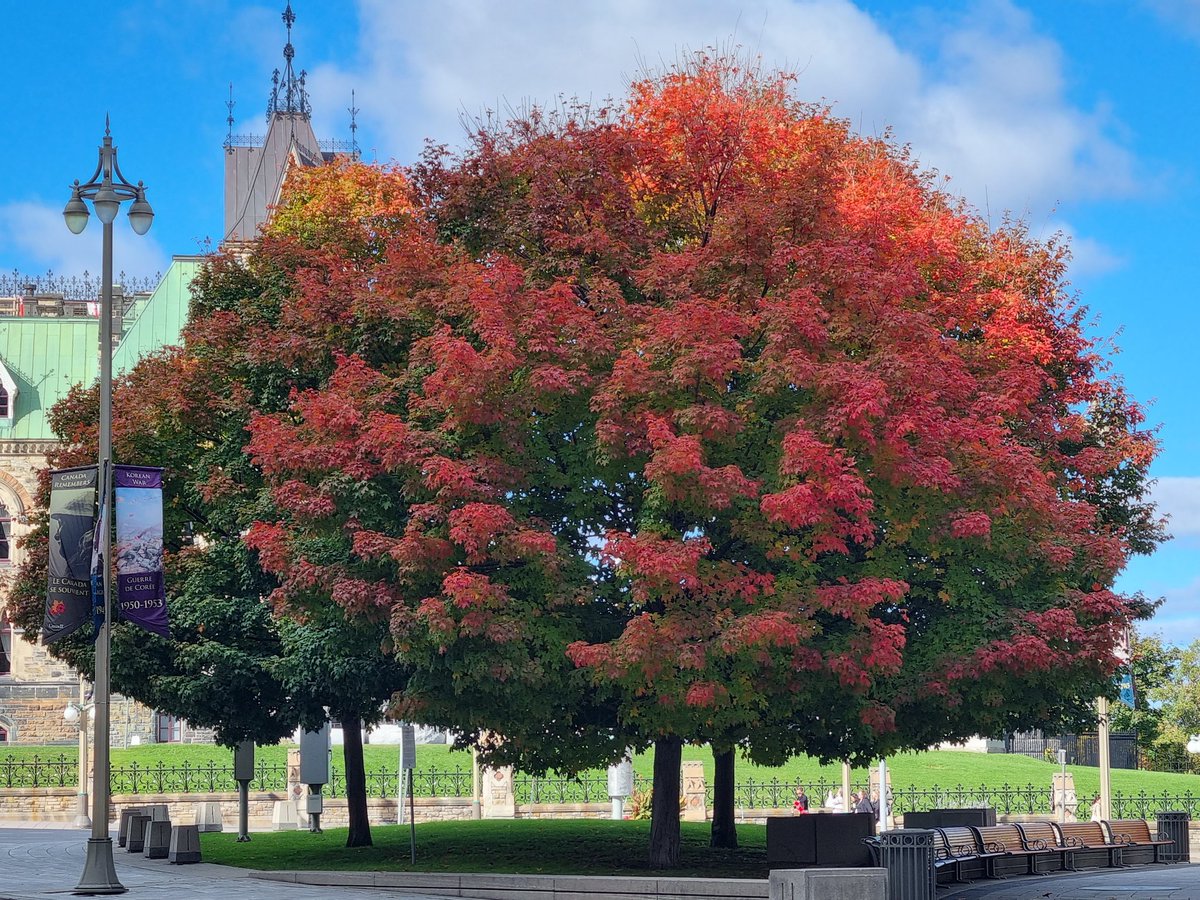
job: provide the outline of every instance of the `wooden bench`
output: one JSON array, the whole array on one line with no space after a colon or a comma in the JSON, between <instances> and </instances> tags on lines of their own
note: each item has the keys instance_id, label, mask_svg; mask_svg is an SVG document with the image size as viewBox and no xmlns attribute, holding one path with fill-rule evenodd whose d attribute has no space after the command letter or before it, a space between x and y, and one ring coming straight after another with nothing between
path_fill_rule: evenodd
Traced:
<instances>
[{"instance_id":1,"label":"wooden bench","mask_svg":"<svg viewBox=\"0 0 1200 900\"><path fill-rule=\"evenodd\" d=\"M948 872L955 883L970 883L972 877L998 877L994 865L996 860L1004 856L1004 852L988 851L981 846L974 830L968 826L950 826L931 829L934 835L934 861L935 875L939 875L944 871Z\"/></svg>"},{"instance_id":2,"label":"wooden bench","mask_svg":"<svg viewBox=\"0 0 1200 900\"><path fill-rule=\"evenodd\" d=\"M1162 847L1173 846L1174 842L1160 834L1153 838L1146 820L1136 819L1123 819L1104 822L1111 843L1122 845L1122 862L1126 864L1157 863L1164 862L1161 858Z\"/></svg>"},{"instance_id":3,"label":"wooden bench","mask_svg":"<svg viewBox=\"0 0 1200 900\"><path fill-rule=\"evenodd\" d=\"M1122 852L1126 845L1112 842L1099 822L1079 822L1054 825L1061 834L1062 844L1075 848L1074 859L1077 866L1090 867L1104 865L1111 867L1123 867Z\"/></svg>"},{"instance_id":4,"label":"wooden bench","mask_svg":"<svg viewBox=\"0 0 1200 900\"><path fill-rule=\"evenodd\" d=\"M1062 843L1062 837L1056 828L1048 822L1023 822L1016 825L1024 837L1025 845L1032 849L1045 850L1057 860L1059 871L1077 871L1074 860L1075 847Z\"/></svg>"},{"instance_id":5,"label":"wooden bench","mask_svg":"<svg viewBox=\"0 0 1200 900\"><path fill-rule=\"evenodd\" d=\"M1020 868L1014 873L1005 872L1004 874L1017 874L1040 875L1046 873L1039 870L1039 862L1044 860L1052 864L1059 855L1043 843L1039 845L1030 845L1016 825L1005 824L993 826L971 826L975 832L980 845L985 852L1004 854L993 861L993 872L999 875L997 867L1002 861L1010 860L1020 863Z\"/></svg>"}]
</instances>

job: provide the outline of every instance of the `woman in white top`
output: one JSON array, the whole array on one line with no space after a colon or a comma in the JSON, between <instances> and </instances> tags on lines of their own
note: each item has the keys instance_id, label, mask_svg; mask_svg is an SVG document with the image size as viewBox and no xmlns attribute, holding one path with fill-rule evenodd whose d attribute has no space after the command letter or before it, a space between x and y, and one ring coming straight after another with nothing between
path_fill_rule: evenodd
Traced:
<instances>
[{"instance_id":1,"label":"woman in white top","mask_svg":"<svg viewBox=\"0 0 1200 900\"><path fill-rule=\"evenodd\" d=\"M828 794L826 798L825 807L835 812L845 812L845 801L841 794L841 788L834 788Z\"/></svg>"}]
</instances>

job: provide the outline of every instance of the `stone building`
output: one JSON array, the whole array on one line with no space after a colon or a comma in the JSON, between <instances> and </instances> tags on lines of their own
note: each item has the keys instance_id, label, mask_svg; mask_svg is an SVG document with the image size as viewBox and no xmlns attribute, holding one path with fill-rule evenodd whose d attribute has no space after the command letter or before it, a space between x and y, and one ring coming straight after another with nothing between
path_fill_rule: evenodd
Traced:
<instances>
[{"instance_id":1,"label":"stone building","mask_svg":"<svg viewBox=\"0 0 1200 900\"><path fill-rule=\"evenodd\" d=\"M0 280L0 742L35 744L74 743L78 729L62 717L68 704L80 704L81 685L77 674L12 625L5 611L9 579L23 560L19 540L26 533L39 473L55 440L48 418L49 410L75 385L96 377L99 353L98 284L87 279L44 279L18 284L11 278ZM193 257L177 257L152 291L136 290L141 284L114 288L114 373L125 371L146 353L178 340L190 297L188 289L201 260ZM156 735L182 733L181 726L118 696L113 702L113 741L115 746L152 741Z\"/></svg>"},{"instance_id":2,"label":"stone building","mask_svg":"<svg viewBox=\"0 0 1200 900\"><path fill-rule=\"evenodd\" d=\"M38 475L55 440L47 418L51 407L74 386L98 377L99 282L87 279L29 279L0 276L0 743L42 744L75 742L78 728L62 717L68 703L80 704L86 688L76 673L14 627L5 613L8 580L22 560L18 541L27 530ZM291 26L295 18L289 3L282 16L287 29L284 69L273 72L265 135L235 135L230 94L225 174L223 246L234 246L253 240L278 199L288 172L297 167L315 166L343 155L358 157L356 142L317 141L312 126L304 72L294 73ZM129 283L114 288L114 376L133 367L142 356L178 342L187 315L192 281L203 261L199 257L177 256L162 279L152 284ZM111 712L111 740L114 747L157 741L211 741L213 733L114 695ZM356 131L352 101L351 135Z\"/></svg>"}]
</instances>

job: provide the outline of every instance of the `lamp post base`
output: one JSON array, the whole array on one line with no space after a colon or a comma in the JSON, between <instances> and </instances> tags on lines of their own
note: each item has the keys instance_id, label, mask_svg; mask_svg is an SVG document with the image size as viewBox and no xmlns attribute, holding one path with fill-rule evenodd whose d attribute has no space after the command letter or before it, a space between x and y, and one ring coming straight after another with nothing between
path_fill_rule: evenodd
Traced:
<instances>
[{"instance_id":1,"label":"lamp post base","mask_svg":"<svg viewBox=\"0 0 1200 900\"><path fill-rule=\"evenodd\" d=\"M74 822L76 828L91 829L91 819L88 813L89 802L87 793L79 793L77 800L77 813Z\"/></svg>"},{"instance_id":2,"label":"lamp post base","mask_svg":"<svg viewBox=\"0 0 1200 900\"><path fill-rule=\"evenodd\" d=\"M90 838L87 843L85 867L80 883L75 887L73 893L82 895L113 894L125 893L127 889L118 879L114 864L111 838Z\"/></svg>"}]
</instances>

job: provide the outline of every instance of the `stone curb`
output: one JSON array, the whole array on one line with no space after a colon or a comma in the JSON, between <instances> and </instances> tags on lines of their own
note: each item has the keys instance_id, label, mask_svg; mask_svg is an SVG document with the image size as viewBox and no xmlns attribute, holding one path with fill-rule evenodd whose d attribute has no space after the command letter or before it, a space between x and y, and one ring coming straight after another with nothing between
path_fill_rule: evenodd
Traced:
<instances>
[{"instance_id":1,"label":"stone curb","mask_svg":"<svg viewBox=\"0 0 1200 900\"><path fill-rule=\"evenodd\" d=\"M565 876L476 873L333 872L327 871L254 871L249 873L250 878L316 886L343 887L370 887L412 891L432 895L477 898L481 900L765 900L770 892L767 879L646 878L642 877Z\"/></svg>"}]
</instances>

